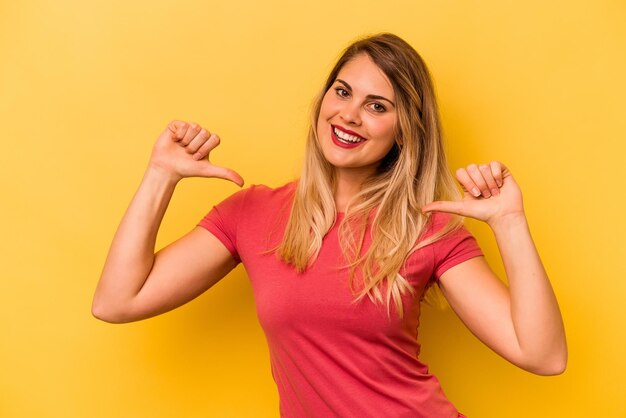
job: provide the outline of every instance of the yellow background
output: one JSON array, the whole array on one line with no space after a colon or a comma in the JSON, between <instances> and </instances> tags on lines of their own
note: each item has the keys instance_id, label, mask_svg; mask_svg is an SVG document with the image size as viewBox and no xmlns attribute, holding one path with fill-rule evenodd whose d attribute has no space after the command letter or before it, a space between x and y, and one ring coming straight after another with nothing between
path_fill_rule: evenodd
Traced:
<instances>
[{"instance_id":1,"label":"yellow background","mask_svg":"<svg viewBox=\"0 0 626 418\"><path fill-rule=\"evenodd\" d=\"M623 376L626 371L624 200L626 121L626 4L622 1L356 1L164 1L1 0L0 5L0 189L2 197L0 227L0 417L278 417L276 396L263 335L256 321L253 299L242 267L200 298L177 311L139 323L114 326L91 318L91 299L112 235L142 175L154 139L172 118L196 121L221 134L223 141L213 160L237 169L248 182L277 186L298 175L309 104L341 49L358 35L383 31L397 32L421 52L435 77L452 166L498 159L509 165L524 189L528 217L565 317L570 353L568 369L561 377L536 377L507 364L470 335L450 311L425 310L421 332L423 356L456 406L470 417L626 417ZM237 189L225 181L193 179L181 183L161 229L160 246L188 231L211 206ZM492 237L486 227L469 222L496 270L501 271Z\"/></svg>"}]
</instances>

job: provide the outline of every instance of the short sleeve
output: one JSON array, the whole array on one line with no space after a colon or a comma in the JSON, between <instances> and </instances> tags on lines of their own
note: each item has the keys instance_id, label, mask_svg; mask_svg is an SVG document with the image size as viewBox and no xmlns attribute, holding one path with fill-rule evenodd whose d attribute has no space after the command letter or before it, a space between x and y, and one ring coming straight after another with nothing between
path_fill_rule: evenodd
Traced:
<instances>
[{"instance_id":1,"label":"short sleeve","mask_svg":"<svg viewBox=\"0 0 626 418\"><path fill-rule=\"evenodd\" d=\"M222 242L237 262L241 261L237 248L237 240L238 222L240 221L247 189L235 193L214 207L197 225L207 230Z\"/></svg>"},{"instance_id":2,"label":"short sleeve","mask_svg":"<svg viewBox=\"0 0 626 418\"><path fill-rule=\"evenodd\" d=\"M463 226L448 233L438 240L433 243L432 246L434 257L434 277L438 280L448 269L472 258L484 255L483 254L476 240L470 232Z\"/></svg>"}]
</instances>

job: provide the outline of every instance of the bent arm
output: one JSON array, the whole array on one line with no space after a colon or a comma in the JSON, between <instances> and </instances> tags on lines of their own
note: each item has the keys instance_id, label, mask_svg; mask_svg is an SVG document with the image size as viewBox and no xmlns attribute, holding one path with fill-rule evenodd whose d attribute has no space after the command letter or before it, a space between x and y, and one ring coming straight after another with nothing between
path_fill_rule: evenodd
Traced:
<instances>
[{"instance_id":1,"label":"bent arm","mask_svg":"<svg viewBox=\"0 0 626 418\"><path fill-rule=\"evenodd\" d=\"M156 254L154 253L157 234L164 215L179 179L192 176L215 177L230 180L241 186L244 182L240 175L232 170L211 164L207 158L211 150L219 144L219 137L194 124L173 120L156 141L147 171L119 226L112 243L93 299L92 312L97 318L110 322L128 322L146 318L172 309L194 298L207 289L230 271L237 263L222 243L205 229L197 228Z\"/></svg>"},{"instance_id":2,"label":"bent arm","mask_svg":"<svg viewBox=\"0 0 626 418\"><path fill-rule=\"evenodd\" d=\"M492 349L513 363L526 370L539 374L558 374L564 371L567 361L567 348L564 327L557 301L531 236L523 207L521 191L508 169L498 161L478 166L474 164L457 171L457 178L465 191L463 200L454 202L438 201L424 206L423 211L443 211L470 217L486 222L494 232L509 283L508 288L495 275L482 257L471 259L451 268L440 277L439 285L452 307L469 329Z\"/></svg>"},{"instance_id":3,"label":"bent arm","mask_svg":"<svg viewBox=\"0 0 626 418\"><path fill-rule=\"evenodd\" d=\"M227 274L237 263L221 242L207 231L201 228L196 228L180 239L155 254L155 243L158 230L176 184L157 169L149 168L144 178L119 226L112 243L93 299L92 314L103 321L118 323L140 320L171 310L198 296Z\"/></svg>"},{"instance_id":4,"label":"bent arm","mask_svg":"<svg viewBox=\"0 0 626 418\"><path fill-rule=\"evenodd\" d=\"M519 217L492 226L497 241L509 284L508 289L495 275L482 257L469 260L446 271L440 278L440 287L453 309L470 330L482 341L496 352L514 364L528 371L543 375L561 374L565 369L567 361L567 350L564 326L557 301L534 244L525 217Z\"/></svg>"},{"instance_id":5,"label":"bent arm","mask_svg":"<svg viewBox=\"0 0 626 418\"><path fill-rule=\"evenodd\" d=\"M520 348L527 366L537 372L547 374L558 374L565 370L567 359L567 350L564 326L557 300L532 238L526 217L522 215L491 223L509 282L511 302L511 315Z\"/></svg>"}]
</instances>

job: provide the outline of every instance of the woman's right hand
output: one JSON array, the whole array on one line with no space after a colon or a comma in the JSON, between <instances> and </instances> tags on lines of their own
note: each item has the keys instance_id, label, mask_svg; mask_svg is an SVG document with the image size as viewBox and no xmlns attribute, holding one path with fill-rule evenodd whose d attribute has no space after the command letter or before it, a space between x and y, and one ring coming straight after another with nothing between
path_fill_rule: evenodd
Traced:
<instances>
[{"instance_id":1,"label":"woman's right hand","mask_svg":"<svg viewBox=\"0 0 626 418\"><path fill-rule=\"evenodd\" d=\"M244 182L241 176L233 170L224 167L213 165L208 158L210 153L220 142L220 137L196 124L176 120L169 123L167 127L158 138L154 146L148 167L162 170L176 182L185 177L214 177L229 180L242 187Z\"/></svg>"}]
</instances>

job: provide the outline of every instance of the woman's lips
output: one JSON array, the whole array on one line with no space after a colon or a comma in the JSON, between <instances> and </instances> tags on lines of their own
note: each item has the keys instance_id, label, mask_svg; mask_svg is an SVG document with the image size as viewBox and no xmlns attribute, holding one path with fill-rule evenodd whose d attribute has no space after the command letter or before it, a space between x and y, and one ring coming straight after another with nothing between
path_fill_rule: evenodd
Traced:
<instances>
[{"instance_id":1,"label":"woman's lips","mask_svg":"<svg viewBox=\"0 0 626 418\"><path fill-rule=\"evenodd\" d=\"M358 147L366 141L366 140L355 133L340 128L330 124L331 138L335 145L340 147L349 149ZM358 137L360 140L357 142L352 142L346 139L340 139L335 132L335 129L339 130L340 132L353 137Z\"/></svg>"}]
</instances>

